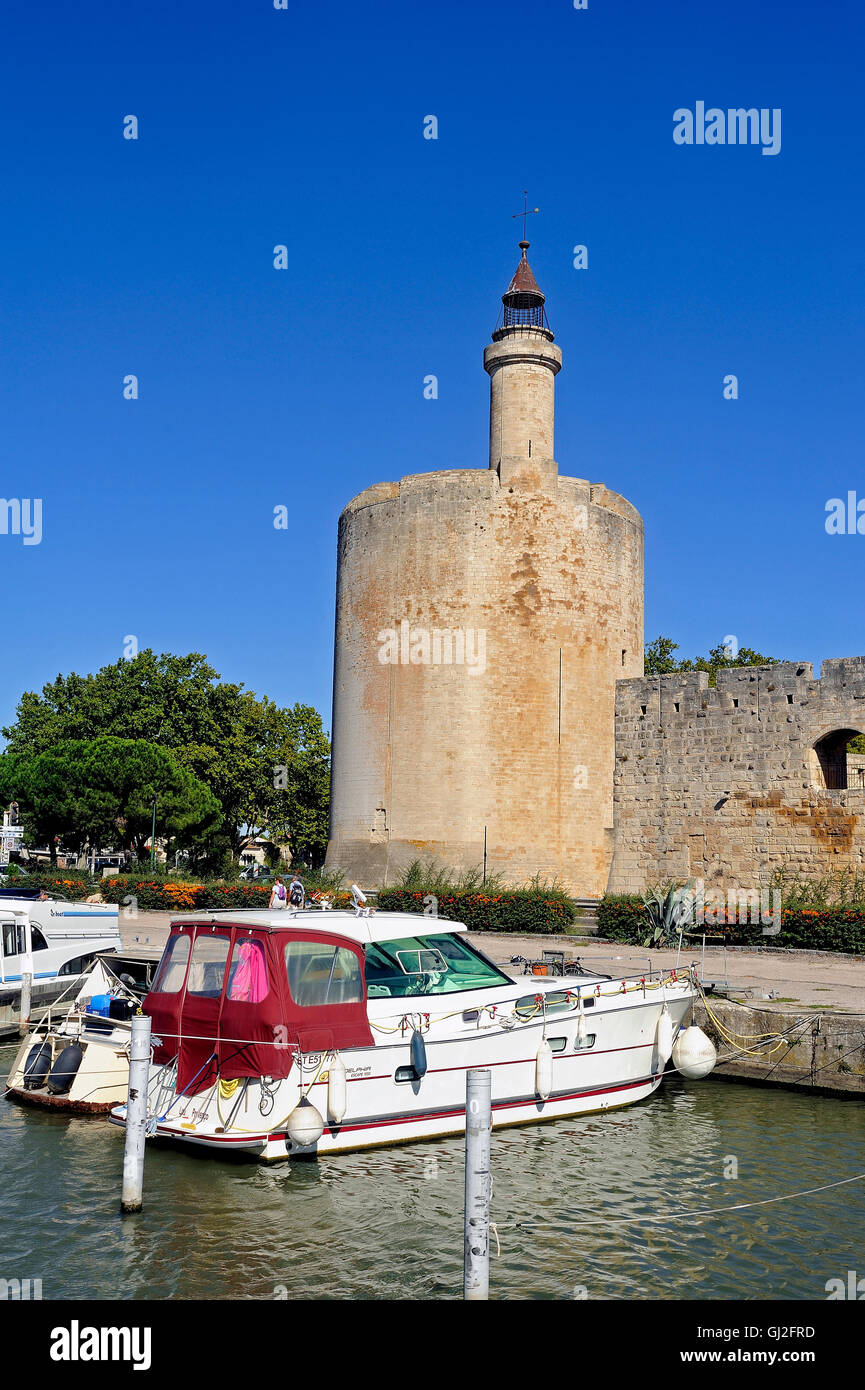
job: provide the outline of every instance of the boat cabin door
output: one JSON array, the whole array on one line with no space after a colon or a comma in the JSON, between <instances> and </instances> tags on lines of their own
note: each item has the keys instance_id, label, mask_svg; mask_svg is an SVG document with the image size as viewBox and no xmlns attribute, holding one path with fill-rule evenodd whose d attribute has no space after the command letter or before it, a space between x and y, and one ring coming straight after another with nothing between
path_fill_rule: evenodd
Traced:
<instances>
[{"instance_id":1,"label":"boat cabin door","mask_svg":"<svg viewBox=\"0 0 865 1390\"><path fill-rule=\"evenodd\" d=\"M0 921L0 981L19 980L23 973L33 973L33 966L29 917L23 912L16 913Z\"/></svg>"}]
</instances>

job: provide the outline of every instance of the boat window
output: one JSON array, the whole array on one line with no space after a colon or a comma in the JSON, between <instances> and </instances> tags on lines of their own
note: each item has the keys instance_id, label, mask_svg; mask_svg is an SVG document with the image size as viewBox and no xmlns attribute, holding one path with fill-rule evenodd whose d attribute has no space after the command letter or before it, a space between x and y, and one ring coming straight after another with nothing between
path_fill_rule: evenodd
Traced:
<instances>
[{"instance_id":1,"label":"boat window","mask_svg":"<svg viewBox=\"0 0 865 1390\"><path fill-rule=\"evenodd\" d=\"M551 1050L554 1054L564 1052L567 1046L567 1037L556 1037L547 1039Z\"/></svg>"},{"instance_id":2,"label":"boat window","mask_svg":"<svg viewBox=\"0 0 865 1390\"><path fill-rule=\"evenodd\" d=\"M215 997L221 996L230 941L228 936L208 933L198 934L193 947L187 985L187 994Z\"/></svg>"},{"instance_id":3,"label":"boat window","mask_svg":"<svg viewBox=\"0 0 865 1390\"><path fill-rule=\"evenodd\" d=\"M3 939L3 954L7 957L15 956L23 953L25 949L24 934L24 925L13 920L3 923L2 927Z\"/></svg>"},{"instance_id":4,"label":"boat window","mask_svg":"<svg viewBox=\"0 0 865 1390\"><path fill-rule=\"evenodd\" d=\"M32 948L34 951L48 949L47 941L39 928L31 924L31 932Z\"/></svg>"},{"instance_id":5,"label":"boat window","mask_svg":"<svg viewBox=\"0 0 865 1390\"><path fill-rule=\"evenodd\" d=\"M264 948L259 940L248 938L236 942L231 962L227 992L227 999L255 1003L262 1001L268 995L268 983Z\"/></svg>"},{"instance_id":6,"label":"boat window","mask_svg":"<svg viewBox=\"0 0 865 1390\"><path fill-rule=\"evenodd\" d=\"M442 972L448 969L447 963L437 950L422 949L400 950L395 953L404 974L427 974L433 972Z\"/></svg>"},{"instance_id":7,"label":"boat window","mask_svg":"<svg viewBox=\"0 0 865 1390\"><path fill-rule=\"evenodd\" d=\"M77 976L83 974L86 969L93 963L95 956L91 954L76 957L64 963L57 972L59 976Z\"/></svg>"},{"instance_id":8,"label":"boat window","mask_svg":"<svg viewBox=\"0 0 865 1390\"><path fill-rule=\"evenodd\" d=\"M315 941L295 941L285 945L285 957L290 993L295 1003L303 1007L331 1004L362 1002L364 998L363 980L359 958L349 949Z\"/></svg>"},{"instance_id":9,"label":"boat window","mask_svg":"<svg viewBox=\"0 0 865 1390\"><path fill-rule=\"evenodd\" d=\"M523 1019L546 1016L567 1011L576 1006L574 1002L566 992L556 991L545 994L538 993L522 997L515 1006L515 1012Z\"/></svg>"},{"instance_id":10,"label":"boat window","mask_svg":"<svg viewBox=\"0 0 865 1390\"><path fill-rule=\"evenodd\" d=\"M190 951L190 936L179 934L170 938L167 944L151 988L153 992L177 993L182 987Z\"/></svg>"},{"instance_id":11,"label":"boat window","mask_svg":"<svg viewBox=\"0 0 865 1390\"><path fill-rule=\"evenodd\" d=\"M596 1034L587 1034L582 1043L580 1043L579 1039L575 1039L574 1046L574 1051L591 1049L594 1045L596 1040Z\"/></svg>"},{"instance_id":12,"label":"boat window","mask_svg":"<svg viewBox=\"0 0 865 1390\"><path fill-rule=\"evenodd\" d=\"M369 944L366 948L365 973L369 997L399 997L447 993L512 984L511 980L460 936L453 934L437 934L428 936L409 937Z\"/></svg>"}]
</instances>

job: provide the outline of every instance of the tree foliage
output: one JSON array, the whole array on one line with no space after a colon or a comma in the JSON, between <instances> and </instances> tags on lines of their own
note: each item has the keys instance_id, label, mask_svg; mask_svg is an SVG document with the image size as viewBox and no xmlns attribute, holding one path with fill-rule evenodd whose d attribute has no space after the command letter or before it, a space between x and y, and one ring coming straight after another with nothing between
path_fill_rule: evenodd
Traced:
<instances>
[{"instance_id":1,"label":"tree foliage","mask_svg":"<svg viewBox=\"0 0 865 1390\"><path fill-rule=\"evenodd\" d=\"M150 835L155 804L157 831L181 845L219 824L222 809L210 790L181 765L169 750L138 740L102 737L89 740L62 740L38 754L7 753L0 757L0 800L17 800L27 836L34 842L47 841L53 853L57 839L79 850L85 845L113 842L131 845L140 858Z\"/></svg>"},{"instance_id":2,"label":"tree foliage","mask_svg":"<svg viewBox=\"0 0 865 1390\"><path fill-rule=\"evenodd\" d=\"M777 659L762 654L748 647L739 647L735 657L731 655L723 643L710 650L707 657L678 658L674 655L679 649L679 645L667 637L659 636L653 642L645 644L645 675L650 676L682 671L704 670L709 673L709 686L715 686L719 669L741 667L769 665L775 664Z\"/></svg>"},{"instance_id":3,"label":"tree foliage","mask_svg":"<svg viewBox=\"0 0 865 1390\"><path fill-rule=\"evenodd\" d=\"M39 692L25 692L18 704L15 723L2 731L8 741L7 759L40 757L61 743L116 739L139 743L170 752L178 765L212 793L221 808L216 825L204 819L179 830L193 850L193 859L235 856L250 836L266 834L276 841L290 838L295 856L320 858L326 845L329 786L329 744L318 712L306 704L283 708L233 683L223 681L201 653L158 655L148 648L130 660L122 659L89 675L60 675ZM50 809L44 804L41 823L47 827ZM62 803L66 794L59 785L54 787ZM136 770L145 775L140 760ZM49 776L46 764L40 775Z\"/></svg>"}]
</instances>

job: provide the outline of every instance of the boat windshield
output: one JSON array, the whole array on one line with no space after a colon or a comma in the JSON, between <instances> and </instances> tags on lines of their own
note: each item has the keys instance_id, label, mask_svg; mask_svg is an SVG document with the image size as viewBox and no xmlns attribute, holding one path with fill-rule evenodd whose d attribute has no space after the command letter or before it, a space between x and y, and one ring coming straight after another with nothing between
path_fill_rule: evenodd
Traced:
<instances>
[{"instance_id":1,"label":"boat windshield","mask_svg":"<svg viewBox=\"0 0 865 1390\"><path fill-rule=\"evenodd\" d=\"M493 964L461 937L454 934L437 934L427 936L407 937L366 945L365 974L368 997L396 997L450 993L498 986L514 983Z\"/></svg>"}]
</instances>

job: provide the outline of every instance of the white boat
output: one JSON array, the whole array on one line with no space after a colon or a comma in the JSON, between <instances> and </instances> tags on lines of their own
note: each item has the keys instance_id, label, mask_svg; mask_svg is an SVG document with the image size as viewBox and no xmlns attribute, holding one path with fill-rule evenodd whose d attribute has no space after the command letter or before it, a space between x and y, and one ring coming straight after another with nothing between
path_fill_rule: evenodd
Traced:
<instances>
[{"instance_id":1,"label":"white boat","mask_svg":"<svg viewBox=\"0 0 865 1390\"><path fill-rule=\"evenodd\" d=\"M16 1026L19 1017L22 974L32 975L31 1005L34 1010L52 1002L68 989L69 985L88 970L98 953L117 951L121 948L117 905L5 896L0 899L0 1028Z\"/></svg>"},{"instance_id":2,"label":"white boat","mask_svg":"<svg viewBox=\"0 0 865 1390\"><path fill-rule=\"evenodd\" d=\"M60 998L22 1042L6 1082L6 1097L20 1103L82 1114L106 1114L128 1095L130 1020L140 1005L135 993L103 960L97 960L83 978L73 983L67 1004Z\"/></svg>"},{"instance_id":3,"label":"white boat","mask_svg":"<svg viewBox=\"0 0 865 1390\"><path fill-rule=\"evenodd\" d=\"M219 912L176 919L143 1011L152 1017L154 1062L148 1092L148 1133L159 1139L272 1161L461 1133L465 1126L466 1070L491 1069L493 1126L535 1122L613 1109L642 1100L654 1093L698 990L690 968L621 980L593 974L513 980L469 942L463 925L411 914L366 911ZM125 1123L124 1105L111 1114L112 1122Z\"/></svg>"}]
</instances>

